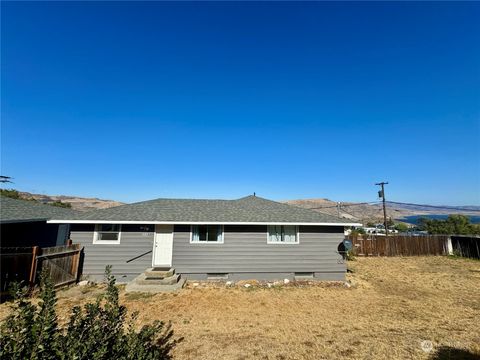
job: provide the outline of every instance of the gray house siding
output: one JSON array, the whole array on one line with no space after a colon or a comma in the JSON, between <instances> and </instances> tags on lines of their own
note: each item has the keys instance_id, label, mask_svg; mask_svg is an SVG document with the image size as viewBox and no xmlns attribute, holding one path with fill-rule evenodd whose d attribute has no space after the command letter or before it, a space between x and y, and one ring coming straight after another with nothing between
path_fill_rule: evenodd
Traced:
<instances>
[{"instance_id":1,"label":"gray house siding","mask_svg":"<svg viewBox=\"0 0 480 360\"><path fill-rule=\"evenodd\" d=\"M112 272L116 276L118 281L129 281L141 273L152 265L152 253L154 234L154 225L122 225L120 244L93 244L94 225L79 225L75 224L71 226L70 238L74 243L78 243L84 247L84 252L83 267L82 271L83 275L96 280L102 280L106 265L112 265Z\"/></svg>"},{"instance_id":2,"label":"gray house siding","mask_svg":"<svg viewBox=\"0 0 480 360\"><path fill-rule=\"evenodd\" d=\"M224 226L224 244L190 244L190 225L174 225L172 267L189 279L207 279L207 274L228 274L228 278L232 280L257 278L266 280L275 279L293 278L295 273L311 273L319 280L344 280L346 267L337 251L338 246L344 238L342 226L300 226L299 244L267 244L267 226L260 225ZM138 225L122 225L121 239L120 244L103 245L93 243L94 225L72 225L70 235L73 242L81 244L84 248L83 274L96 279L102 279L106 264L114 266L112 270L119 281L128 281L151 266L154 234L154 226L150 224L147 232Z\"/></svg>"},{"instance_id":3,"label":"gray house siding","mask_svg":"<svg viewBox=\"0 0 480 360\"><path fill-rule=\"evenodd\" d=\"M269 279L280 278L292 278L295 273L314 273L316 278L324 280L342 280L346 271L346 266L337 251L338 246L344 238L343 227L313 226L300 226L299 244L267 244L267 226L224 226L224 244L190 244L190 227L177 225L174 229L173 254L173 265L177 272L184 274L189 278L196 279L205 279L207 273L214 274L230 274L228 279L255 278Z\"/></svg>"}]
</instances>

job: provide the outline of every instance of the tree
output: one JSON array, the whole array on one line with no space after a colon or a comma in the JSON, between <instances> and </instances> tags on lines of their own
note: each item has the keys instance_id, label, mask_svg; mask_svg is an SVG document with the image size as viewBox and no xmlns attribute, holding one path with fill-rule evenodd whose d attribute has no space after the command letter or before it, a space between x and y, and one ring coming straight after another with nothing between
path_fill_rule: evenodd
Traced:
<instances>
[{"instance_id":1,"label":"tree","mask_svg":"<svg viewBox=\"0 0 480 360\"><path fill-rule=\"evenodd\" d=\"M0 183L12 183L11 178L12 180L12 178L8 176L4 176L0 175Z\"/></svg>"},{"instance_id":2,"label":"tree","mask_svg":"<svg viewBox=\"0 0 480 360\"><path fill-rule=\"evenodd\" d=\"M396 230L400 232L407 232L409 228L407 224L403 223L398 223L394 225L395 230Z\"/></svg>"},{"instance_id":3,"label":"tree","mask_svg":"<svg viewBox=\"0 0 480 360\"><path fill-rule=\"evenodd\" d=\"M455 214L453 215L449 215L446 220L433 219L425 218L421 218L418 220L419 228L431 234L463 235L480 235L480 225L471 223L469 217L463 215Z\"/></svg>"}]
</instances>

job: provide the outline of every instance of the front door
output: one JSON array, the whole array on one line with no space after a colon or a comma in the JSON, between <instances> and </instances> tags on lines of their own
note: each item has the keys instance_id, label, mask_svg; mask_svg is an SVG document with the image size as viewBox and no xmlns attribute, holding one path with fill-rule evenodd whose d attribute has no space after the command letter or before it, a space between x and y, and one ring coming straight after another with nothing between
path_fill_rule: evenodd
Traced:
<instances>
[{"instance_id":1,"label":"front door","mask_svg":"<svg viewBox=\"0 0 480 360\"><path fill-rule=\"evenodd\" d=\"M153 267L171 267L172 263L173 239L173 225L155 225L155 232L153 250L153 258L152 263Z\"/></svg>"}]
</instances>

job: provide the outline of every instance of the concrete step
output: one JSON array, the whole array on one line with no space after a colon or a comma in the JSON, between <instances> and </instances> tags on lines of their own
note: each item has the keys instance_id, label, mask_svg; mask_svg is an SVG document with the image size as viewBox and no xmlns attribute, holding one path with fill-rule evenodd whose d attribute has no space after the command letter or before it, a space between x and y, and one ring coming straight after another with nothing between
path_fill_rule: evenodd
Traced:
<instances>
[{"instance_id":1,"label":"concrete step","mask_svg":"<svg viewBox=\"0 0 480 360\"><path fill-rule=\"evenodd\" d=\"M181 277L180 274L176 274L172 276L161 279L159 278L147 278L145 274L143 273L132 281L140 285L172 285L178 283Z\"/></svg>"},{"instance_id":2,"label":"concrete step","mask_svg":"<svg viewBox=\"0 0 480 360\"><path fill-rule=\"evenodd\" d=\"M162 279L170 277L174 275L175 273L175 269L173 268L166 269L164 268L152 268L148 269L144 272L146 279Z\"/></svg>"},{"instance_id":3,"label":"concrete step","mask_svg":"<svg viewBox=\"0 0 480 360\"><path fill-rule=\"evenodd\" d=\"M176 283L171 285L156 285L152 284L146 285L139 284L134 281L127 284L125 291L128 292L138 292L151 293L172 292L181 289L185 284L186 279L182 278Z\"/></svg>"}]
</instances>

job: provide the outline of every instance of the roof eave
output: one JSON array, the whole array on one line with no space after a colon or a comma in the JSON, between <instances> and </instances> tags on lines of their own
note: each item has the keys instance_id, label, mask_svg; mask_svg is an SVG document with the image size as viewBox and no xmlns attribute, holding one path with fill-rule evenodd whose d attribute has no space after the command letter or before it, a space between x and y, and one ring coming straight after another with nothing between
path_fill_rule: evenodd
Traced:
<instances>
[{"instance_id":1,"label":"roof eave","mask_svg":"<svg viewBox=\"0 0 480 360\"><path fill-rule=\"evenodd\" d=\"M48 221L48 218L33 218L31 219L16 219L4 220L0 220L0 224L6 224L17 223L36 222L44 222Z\"/></svg>"},{"instance_id":2,"label":"roof eave","mask_svg":"<svg viewBox=\"0 0 480 360\"><path fill-rule=\"evenodd\" d=\"M136 221L114 220L59 220L54 219L46 221L49 223L88 224L150 224L181 225L203 225L207 224L212 225L301 225L306 226L310 225L317 226L363 226L359 223L333 222L300 222L284 221L280 222L276 221L252 222L211 221Z\"/></svg>"}]
</instances>

